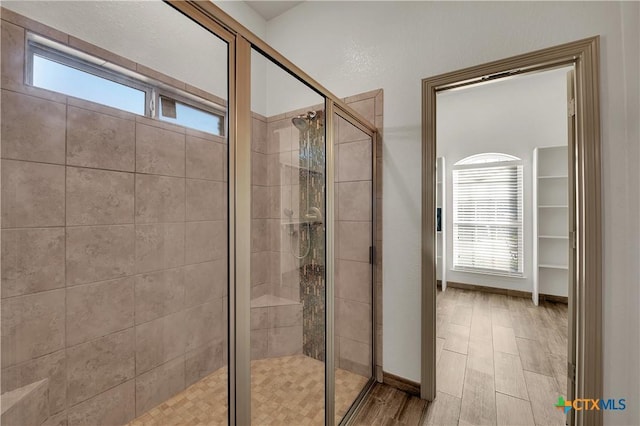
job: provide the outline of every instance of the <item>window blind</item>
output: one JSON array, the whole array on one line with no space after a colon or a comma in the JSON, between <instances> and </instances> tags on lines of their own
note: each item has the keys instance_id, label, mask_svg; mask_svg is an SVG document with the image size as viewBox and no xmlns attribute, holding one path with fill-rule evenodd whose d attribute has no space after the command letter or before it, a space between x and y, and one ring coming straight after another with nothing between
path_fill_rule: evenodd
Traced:
<instances>
[{"instance_id":1,"label":"window blind","mask_svg":"<svg viewBox=\"0 0 640 426\"><path fill-rule=\"evenodd\" d=\"M523 172L521 164L506 165L503 161L502 165L476 165L453 169L453 264L455 270L514 276L523 276Z\"/></svg>"}]
</instances>

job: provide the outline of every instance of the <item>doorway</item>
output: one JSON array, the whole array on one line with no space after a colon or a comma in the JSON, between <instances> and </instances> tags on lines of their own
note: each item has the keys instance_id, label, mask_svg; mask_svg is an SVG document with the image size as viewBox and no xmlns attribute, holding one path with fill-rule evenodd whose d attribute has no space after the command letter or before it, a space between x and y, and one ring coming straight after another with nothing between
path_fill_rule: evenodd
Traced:
<instances>
[{"instance_id":1,"label":"doorway","mask_svg":"<svg viewBox=\"0 0 640 426\"><path fill-rule=\"evenodd\" d=\"M588 39L434 77L423 80L423 241L422 264L423 277L422 310L422 397L431 401L435 400L437 375L436 361L438 357L436 322L437 275L445 287L451 277L444 278L446 266L453 263L452 247L442 250L447 245L440 242L439 248L436 225L445 230L448 222L440 217L446 205L438 195L446 192L438 189L438 177L445 176L446 164L436 153L437 125L436 102L438 93L472 84L485 83L536 71L555 69L564 66L574 66L576 79L569 92L569 101L567 178L569 191L567 219L568 253L575 253L567 258L567 276L572 284L568 288L568 348L567 356L568 384L566 393L560 394L568 400L583 397L599 397L601 391L600 322L601 263L599 157L599 123L597 75L598 65L598 37ZM569 410L567 424L581 424L587 421L599 424L603 419L596 413L574 412ZM463 259L464 249L458 246L455 257L461 269L487 266L476 263L474 259ZM507 262L503 266L513 275L525 275L524 266ZM458 169L467 171L475 167L457 163ZM510 247L510 253L518 253L517 238L512 238L516 246ZM453 289L464 299L469 290ZM536 302L538 290L531 288L532 302ZM517 165L512 164L513 179L517 182ZM447 264L442 259L448 252L451 256ZM508 167L503 157L500 166ZM540 151L538 155L550 154ZM464 173L458 173L461 180Z\"/></svg>"}]
</instances>

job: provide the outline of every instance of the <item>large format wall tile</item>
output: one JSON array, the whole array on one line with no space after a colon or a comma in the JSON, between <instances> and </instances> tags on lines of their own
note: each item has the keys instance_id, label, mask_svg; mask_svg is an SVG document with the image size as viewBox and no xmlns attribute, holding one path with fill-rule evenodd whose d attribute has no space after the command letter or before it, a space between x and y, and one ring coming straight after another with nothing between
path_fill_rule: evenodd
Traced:
<instances>
[{"instance_id":1,"label":"large format wall tile","mask_svg":"<svg viewBox=\"0 0 640 426\"><path fill-rule=\"evenodd\" d=\"M2 142L2 157L7 158L60 164L65 164L65 125L66 105L18 93L2 90L1 132Z\"/></svg>"},{"instance_id":2,"label":"large format wall tile","mask_svg":"<svg viewBox=\"0 0 640 426\"><path fill-rule=\"evenodd\" d=\"M302 342L303 338L302 333L302 325L297 326L273 328L268 329L268 357L277 357L297 354L302 353Z\"/></svg>"},{"instance_id":3,"label":"large format wall tile","mask_svg":"<svg viewBox=\"0 0 640 426\"><path fill-rule=\"evenodd\" d=\"M252 219L265 219L270 217L270 188L265 186L252 185L252 196L251 200L252 210Z\"/></svg>"},{"instance_id":4,"label":"large format wall tile","mask_svg":"<svg viewBox=\"0 0 640 426\"><path fill-rule=\"evenodd\" d=\"M220 298L227 294L227 266L225 261L221 259L214 261L184 266L185 307L191 307L213 299Z\"/></svg>"},{"instance_id":5,"label":"large format wall tile","mask_svg":"<svg viewBox=\"0 0 640 426\"><path fill-rule=\"evenodd\" d=\"M185 374L186 386L190 385L223 366L223 353L224 349L222 339L221 339L187 353L185 357Z\"/></svg>"},{"instance_id":6,"label":"large format wall tile","mask_svg":"<svg viewBox=\"0 0 640 426\"><path fill-rule=\"evenodd\" d=\"M337 184L338 206L338 215L340 221L372 221L372 185L370 181L363 181L361 182L343 182Z\"/></svg>"},{"instance_id":7,"label":"large format wall tile","mask_svg":"<svg viewBox=\"0 0 640 426\"><path fill-rule=\"evenodd\" d=\"M115 117L70 106L68 110L67 125L67 165L134 172L135 160L135 125L134 121Z\"/></svg>"},{"instance_id":8,"label":"large format wall tile","mask_svg":"<svg viewBox=\"0 0 640 426\"><path fill-rule=\"evenodd\" d=\"M69 409L68 416L68 426L124 425L135 418L135 380L130 380Z\"/></svg>"},{"instance_id":9,"label":"large format wall tile","mask_svg":"<svg viewBox=\"0 0 640 426\"><path fill-rule=\"evenodd\" d=\"M53 165L20 161L2 160L2 187L1 191L2 215L2 228L49 226L63 226L65 218L65 170L64 166Z\"/></svg>"},{"instance_id":10,"label":"large format wall tile","mask_svg":"<svg viewBox=\"0 0 640 426\"><path fill-rule=\"evenodd\" d=\"M183 178L179 178L151 175L137 174L135 186L136 188L136 223L178 222L185 220L185 182Z\"/></svg>"},{"instance_id":11,"label":"large format wall tile","mask_svg":"<svg viewBox=\"0 0 640 426\"><path fill-rule=\"evenodd\" d=\"M163 402L178 392L184 389L185 385L185 368L184 355L137 377L136 380L136 415L140 415L159 404Z\"/></svg>"},{"instance_id":12,"label":"large format wall tile","mask_svg":"<svg viewBox=\"0 0 640 426\"><path fill-rule=\"evenodd\" d=\"M251 225L251 252L258 252L267 251L269 247L268 234L269 230L268 228L269 222L265 219L253 219Z\"/></svg>"},{"instance_id":13,"label":"large format wall tile","mask_svg":"<svg viewBox=\"0 0 640 426\"><path fill-rule=\"evenodd\" d=\"M219 143L187 135L186 140L186 176L190 178L207 179L220 181L224 180L225 166L227 160L223 145Z\"/></svg>"},{"instance_id":14,"label":"large format wall tile","mask_svg":"<svg viewBox=\"0 0 640 426\"><path fill-rule=\"evenodd\" d=\"M277 153L291 150L293 135L293 126L290 119L285 118L280 120L268 122L267 125L267 135L268 153Z\"/></svg>"},{"instance_id":15,"label":"large format wall tile","mask_svg":"<svg viewBox=\"0 0 640 426\"><path fill-rule=\"evenodd\" d=\"M227 249L227 229L224 221L206 221L202 222L190 222L186 223L186 236L185 259L185 264L191 264L209 261L222 258Z\"/></svg>"},{"instance_id":16,"label":"large format wall tile","mask_svg":"<svg viewBox=\"0 0 640 426\"><path fill-rule=\"evenodd\" d=\"M366 377L370 377L372 375L371 362L371 345L343 337L339 337L339 360L340 368L351 371Z\"/></svg>"},{"instance_id":17,"label":"large format wall tile","mask_svg":"<svg viewBox=\"0 0 640 426\"><path fill-rule=\"evenodd\" d=\"M250 278L251 282L251 286L254 287L261 285L268 284L269 274L269 253L265 251L257 252L251 253L251 261L250 265L251 271Z\"/></svg>"},{"instance_id":18,"label":"large format wall tile","mask_svg":"<svg viewBox=\"0 0 640 426\"><path fill-rule=\"evenodd\" d=\"M67 289L66 315L67 329L67 345L71 346L124 329L132 327L134 323L134 276L120 279L79 286Z\"/></svg>"},{"instance_id":19,"label":"large format wall tile","mask_svg":"<svg viewBox=\"0 0 640 426\"><path fill-rule=\"evenodd\" d=\"M372 145L369 139L363 141L347 143L339 145L338 178L339 182L349 181L372 180Z\"/></svg>"},{"instance_id":20,"label":"large format wall tile","mask_svg":"<svg viewBox=\"0 0 640 426\"><path fill-rule=\"evenodd\" d=\"M187 179L186 184L186 220L191 221L216 220L220 220L224 219L224 209L225 205L224 200L226 196L223 183L204 180Z\"/></svg>"},{"instance_id":21,"label":"large format wall tile","mask_svg":"<svg viewBox=\"0 0 640 426\"><path fill-rule=\"evenodd\" d=\"M372 303L371 268L369 263L337 259L336 262L336 270L335 285L336 297L367 303Z\"/></svg>"},{"instance_id":22,"label":"large format wall tile","mask_svg":"<svg viewBox=\"0 0 640 426\"><path fill-rule=\"evenodd\" d=\"M185 135L168 130L137 123L136 128L136 171L140 173L146 173L181 177L185 177Z\"/></svg>"},{"instance_id":23,"label":"large format wall tile","mask_svg":"<svg viewBox=\"0 0 640 426\"><path fill-rule=\"evenodd\" d=\"M252 151L258 152L264 154L268 154L267 133L267 126L266 122L260 119L253 117L251 121L252 121L252 130L251 134L252 144Z\"/></svg>"},{"instance_id":24,"label":"large format wall tile","mask_svg":"<svg viewBox=\"0 0 640 426\"><path fill-rule=\"evenodd\" d=\"M73 227L67 228L67 259L66 263L67 277L67 284L72 285L100 281L134 274L134 225L114 225L107 226Z\"/></svg>"},{"instance_id":25,"label":"large format wall tile","mask_svg":"<svg viewBox=\"0 0 640 426\"><path fill-rule=\"evenodd\" d=\"M1 59L0 57L1 69L1 88L19 88L23 86L24 82L24 63L25 55L24 51L25 43L25 29L4 20L0 22L0 28L1 32L0 39L1 44L0 49Z\"/></svg>"},{"instance_id":26,"label":"large format wall tile","mask_svg":"<svg viewBox=\"0 0 640 426\"><path fill-rule=\"evenodd\" d=\"M190 351L212 341L221 339L225 328L223 323L227 319L222 317L222 299L217 299L186 310L185 329L189 331L186 340L186 350Z\"/></svg>"},{"instance_id":27,"label":"large format wall tile","mask_svg":"<svg viewBox=\"0 0 640 426\"><path fill-rule=\"evenodd\" d=\"M175 268L136 276L135 293L135 321L137 325L178 311L182 309L184 305L185 285L184 274L182 268Z\"/></svg>"},{"instance_id":28,"label":"large format wall tile","mask_svg":"<svg viewBox=\"0 0 640 426\"><path fill-rule=\"evenodd\" d=\"M136 326L136 372L138 375L185 353L185 342L187 337L191 332L186 326L185 321L186 313L183 311L167 316Z\"/></svg>"},{"instance_id":29,"label":"large format wall tile","mask_svg":"<svg viewBox=\"0 0 640 426\"><path fill-rule=\"evenodd\" d=\"M339 254L339 258L349 260L364 262L369 262L369 248L372 244L371 239L371 222L349 222L339 221L337 227L338 233L337 238Z\"/></svg>"},{"instance_id":30,"label":"large format wall tile","mask_svg":"<svg viewBox=\"0 0 640 426\"><path fill-rule=\"evenodd\" d=\"M67 167L66 178L66 225L104 225L133 223L134 197L134 175L129 173L71 167Z\"/></svg>"},{"instance_id":31,"label":"large format wall tile","mask_svg":"<svg viewBox=\"0 0 640 426\"><path fill-rule=\"evenodd\" d=\"M267 155L254 152L252 152L251 162L252 170L251 180L254 185L267 185L268 171L268 166Z\"/></svg>"},{"instance_id":32,"label":"large format wall tile","mask_svg":"<svg viewBox=\"0 0 640 426\"><path fill-rule=\"evenodd\" d=\"M336 298L336 329L339 330L338 335L367 344L371 344L372 335L371 320L371 305L344 299Z\"/></svg>"},{"instance_id":33,"label":"large format wall tile","mask_svg":"<svg viewBox=\"0 0 640 426\"><path fill-rule=\"evenodd\" d=\"M12 391L8 394L3 394L3 403L1 420L4 425L18 426L27 425L42 425L48 417L48 403L47 399L48 389L48 380L41 380L30 384L22 388Z\"/></svg>"},{"instance_id":34,"label":"large format wall tile","mask_svg":"<svg viewBox=\"0 0 640 426\"><path fill-rule=\"evenodd\" d=\"M338 128L338 143L343 143L355 141L359 141L369 139L368 135L352 124L341 118L339 118L336 123Z\"/></svg>"},{"instance_id":35,"label":"large format wall tile","mask_svg":"<svg viewBox=\"0 0 640 426\"><path fill-rule=\"evenodd\" d=\"M361 115L367 120L371 123L374 123L375 119L375 98L371 97L369 98L348 103L350 104L348 105Z\"/></svg>"},{"instance_id":36,"label":"large format wall tile","mask_svg":"<svg viewBox=\"0 0 640 426\"><path fill-rule=\"evenodd\" d=\"M302 304L294 304L290 305L272 306L268 308L269 312L269 328L288 327L302 325Z\"/></svg>"},{"instance_id":37,"label":"large format wall tile","mask_svg":"<svg viewBox=\"0 0 640 426\"><path fill-rule=\"evenodd\" d=\"M263 329L259 329L251 330L250 340L251 350L251 359L254 360L263 359L268 357L268 351L269 331L267 327Z\"/></svg>"},{"instance_id":38,"label":"large format wall tile","mask_svg":"<svg viewBox=\"0 0 640 426\"><path fill-rule=\"evenodd\" d=\"M85 343L67 349L67 402L71 406L97 395L114 386L131 379L135 376L135 341L134 328Z\"/></svg>"},{"instance_id":39,"label":"large format wall tile","mask_svg":"<svg viewBox=\"0 0 640 426\"><path fill-rule=\"evenodd\" d=\"M182 266L184 262L185 246L185 227L184 223L162 223L160 224L137 225L135 230L136 248L136 271L140 273Z\"/></svg>"},{"instance_id":40,"label":"large format wall tile","mask_svg":"<svg viewBox=\"0 0 640 426\"><path fill-rule=\"evenodd\" d=\"M1 391L2 393L25 386L31 383L44 379L48 379L49 395L49 412L53 414L62 411L66 405L66 382L67 378L66 367L66 351L63 349L58 351L2 370L2 382Z\"/></svg>"},{"instance_id":41,"label":"large format wall tile","mask_svg":"<svg viewBox=\"0 0 640 426\"><path fill-rule=\"evenodd\" d=\"M65 283L65 245L64 228L13 229L2 231L1 239L2 251L1 259L2 293L2 298L32 293L64 287Z\"/></svg>"},{"instance_id":42,"label":"large format wall tile","mask_svg":"<svg viewBox=\"0 0 640 426\"><path fill-rule=\"evenodd\" d=\"M65 291L62 289L2 300L1 324L2 334L2 367L14 365L55 351L64 347L65 334L64 317Z\"/></svg>"}]
</instances>

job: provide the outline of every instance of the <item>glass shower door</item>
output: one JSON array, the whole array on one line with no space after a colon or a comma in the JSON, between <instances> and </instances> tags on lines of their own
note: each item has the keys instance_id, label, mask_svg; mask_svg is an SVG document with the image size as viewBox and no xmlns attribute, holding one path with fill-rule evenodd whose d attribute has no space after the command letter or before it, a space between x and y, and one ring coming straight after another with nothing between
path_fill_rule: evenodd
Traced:
<instances>
[{"instance_id":1,"label":"glass shower door","mask_svg":"<svg viewBox=\"0 0 640 426\"><path fill-rule=\"evenodd\" d=\"M334 239L335 277L334 291L335 299L335 327L334 331L335 369L335 407L336 425L343 418L352 404L358 397L373 375L373 257L373 141L370 135L335 113L334 117L335 199L334 211L335 225Z\"/></svg>"},{"instance_id":2,"label":"glass shower door","mask_svg":"<svg viewBox=\"0 0 640 426\"><path fill-rule=\"evenodd\" d=\"M325 393L325 132L324 99L254 49L251 55L252 86L251 93L252 115L251 122L251 294L250 298L251 394L251 419L253 424L297 425L302 424L324 425Z\"/></svg>"},{"instance_id":3,"label":"glass shower door","mask_svg":"<svg viewBox=\"0 0 640 426\"><path fill-rule=\"evenodd\" d=\"M12 407L3 406L2 424L184 424L198 417L205 424L227 424L227 283L228 243L227 239L228 69L229 44L162 2L3 2L2 21L2 401L11 401ZM143 31L150 22L159 31Z\"/></svg>"}]
</instances>

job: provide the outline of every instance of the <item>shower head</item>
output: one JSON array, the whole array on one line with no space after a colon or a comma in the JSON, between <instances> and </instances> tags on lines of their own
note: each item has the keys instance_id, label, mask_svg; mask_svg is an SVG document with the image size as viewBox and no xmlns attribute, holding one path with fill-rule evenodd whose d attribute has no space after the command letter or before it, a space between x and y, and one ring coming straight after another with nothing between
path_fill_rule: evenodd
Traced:
<instances>
[{"instance_id":1,"label":"shower head","mask_svg":"<svg viewBox=\"0 0 640 426\"><path fill-rule=\"evenodd\" d=\"M292 122L297 129L302 132L306 131L308 129L309 125L307 121L306 116L302 115L292 118Z\"/></svg>"},{"instance_id":2,"label":"shower head","mask_svg":"<svg viewBox=\"0 0 640 426\"><path fill-rule=\"evenodd\" d=\"M292 117L292 122L297 129L302 132L308 130L309 126L309 122L316 119L318 115L316 111L309 111L305 114L301 114L293 118Z\"/></svg>"}]
</instances>

